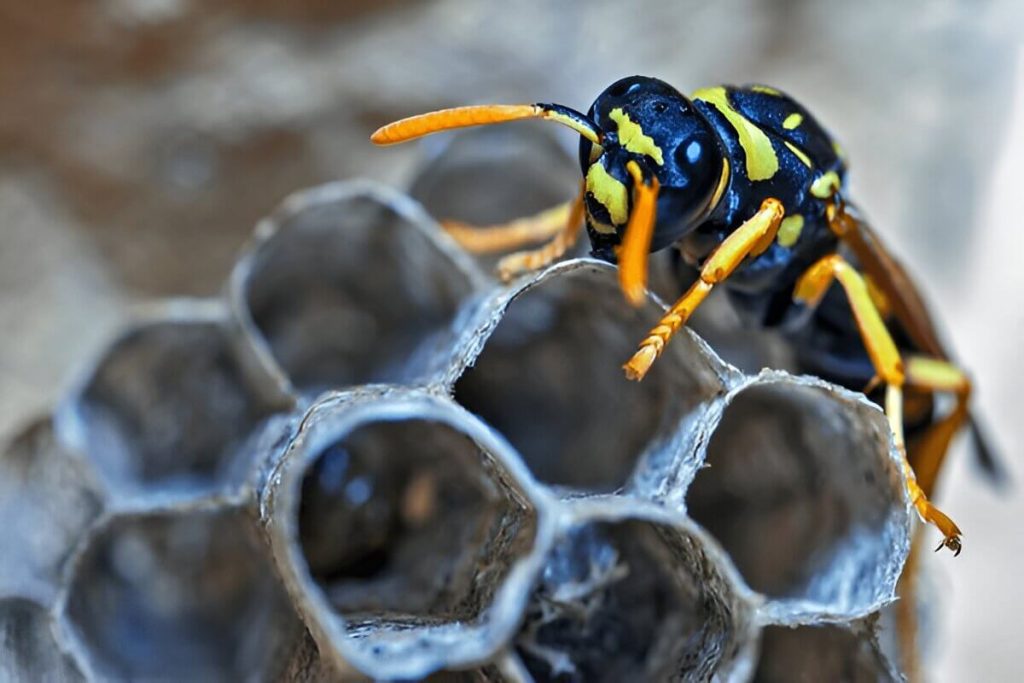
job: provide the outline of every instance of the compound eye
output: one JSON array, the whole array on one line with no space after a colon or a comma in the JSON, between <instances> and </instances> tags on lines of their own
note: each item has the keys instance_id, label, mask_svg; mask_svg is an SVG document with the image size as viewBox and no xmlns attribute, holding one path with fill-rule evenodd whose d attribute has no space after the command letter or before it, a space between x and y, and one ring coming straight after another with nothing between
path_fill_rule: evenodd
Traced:
<instances>
[{"instance_id":1,"label":"compound eye","mask_svg":"<svg viewBox=\"0 0 1024 683\"><path fill-rule=\"evenodd\" d=\"M676 162L681 165L692 166L701 162L704 156L704 147L699 141L693 140L681 144L677 147L675 152Z\"/></svg>"}]
</instances>

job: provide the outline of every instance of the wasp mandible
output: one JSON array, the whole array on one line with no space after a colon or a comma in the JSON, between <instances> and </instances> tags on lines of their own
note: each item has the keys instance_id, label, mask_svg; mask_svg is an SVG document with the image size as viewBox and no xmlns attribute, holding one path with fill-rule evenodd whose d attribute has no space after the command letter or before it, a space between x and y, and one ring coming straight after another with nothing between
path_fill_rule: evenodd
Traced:
<instances>
[{"instance_id":1,"label":"wasp mandible","mask_svg":"<svg viewBox=\"0 0 1024 683\"><path fill-rule=\"evenodd\" d=\"M962 532L952 520L928 500L952 437L969 424L983 465L992 473L996 466L967 408L972 385L965 372L950 360L916 286L845 197L846 164L841 148L804 107L777 89L761 85L704 87L688 98L662 80L634 75L617 81L600 94L585 114L558 104L468 106L422 114L384 126L370 137L375 144L393 144L449 129L527 119L546 119L568 126L580 135L579 157L583 178L578 196L568 205L527 220L474 233L452 232L471 249L506 251L550 235L543 247L507 255L498 265L503 277L545 266L564 255L586 226L594 256L618 264L620 286L627 300L636 306L645 299L648 254L674 246L696 277L623 366L628 379L642 380L671 339L715 287L723 286L745 322L778 330L791 342L800 370L871 395L884 409L903 458L904 481L919 516L943 533L942 546L960 554ZM952 394L956 406L938 415L934 398L939 393Z\"/></svg>"}]
</instances>

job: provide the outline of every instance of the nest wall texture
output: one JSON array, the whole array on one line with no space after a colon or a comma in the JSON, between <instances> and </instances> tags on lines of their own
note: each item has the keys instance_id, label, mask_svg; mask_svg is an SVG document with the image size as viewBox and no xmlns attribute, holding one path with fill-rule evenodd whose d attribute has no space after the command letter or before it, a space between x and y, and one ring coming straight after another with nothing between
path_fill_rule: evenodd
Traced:
<instances>
[{"instance_id":1,"label":"nest wall texture","mask_svg":"<svg viewBox=\"0 0 1024 683\"><path fill-rule=\"evenodd\" d=\"M644 383L627 383L618 367L663 309L655 297L636 310L623 304L613 266L577 257L506 286L491 280L488 265L461 253L416 200L367 182L345 182L297 193L259 225L219 300L160 303L109 345L56 410L24 431L0 457L0 517L6 528L0 557L0 678L39 680L173 679L322 681L366 677L389 680L792 680L809 671L818 679L898 680L877 616L891 601L909 546L911 518L886 420L864 397L810 378L770 370L748 375L723 361L693 332L681 333ZM551 202L529 188L551 186L531 175L502 185L510 194L482 204L472 186L486 187L495 167L453 146L412 189L432 214L486 221L496 206L522 211Z\"/></svg>"}]
</instances>

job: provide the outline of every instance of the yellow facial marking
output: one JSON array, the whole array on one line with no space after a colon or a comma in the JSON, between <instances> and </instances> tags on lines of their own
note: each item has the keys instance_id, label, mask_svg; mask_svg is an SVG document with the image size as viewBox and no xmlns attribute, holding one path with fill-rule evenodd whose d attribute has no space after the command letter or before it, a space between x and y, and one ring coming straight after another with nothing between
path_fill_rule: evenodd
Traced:
<instances>
[{"instance_id":1,"label":"yellow facial marking","mask_svg":"<svg viewBox=\"0 0 1024 683\"><path fill-rule=\"evenodd\" d=\"M798 127L803 122L803 116L798 113L793 113L784 118L782 125L784 129L792 130Z\"/></svg>"},{"instance_id":2,"label":"yellow facial marking","mask_svg":"<svg viewBox=\"0 0 1024 683\"><path fill-rule=\"evenodd\" d=\"M606 208L612 221L616 225L624 225L628 219L628 194L626 186L620 181L609 174L602 164L596 163L589 167L586 177L586 191L593 195L594 199Z\"/></svg>"},{"instance_id":3,"label":"yellow facial marking","mask_svg":"<svg viewBox=\"0 0 1024 683\"><path fill-rule=\"evenodd\" d=\"M810 190L811 194L817 198L826 199L832 196L840 187L840 181L838 175L835 171L829 171L821 176L812 183Z\"/></svg>"},{"instance_id":4,"label":"yellow facial marking","mask_svg":"<svg viewBox=\"0 0 1024 683\"><path fill-rule=\"evenodd\" d=\"M778 157L770 140L762 129L734 109L728 100L725 88L719 86L699 90L694 93L693 98L705 101L716 107L725 117L735 130L746 157L746 172L749 179L754 181L771 179L779 169Z\"/></svg>"},{"instance_id":5,"label":"yellow facial marking","mask_svg":"<svg viewBox=\"0 0 1024 683\"><path fill-rule=\"evenodd\" d=\"M755 92L766 94L774 96L780 96L783 94L778 90L769 86L759 85L753 85L750 89Z\"/></svg>"},{"instance_id":6,"label":"yellow facial marking","mask_svg":"<svg viewBox=\"0 0 1024 683\"><path fill-rule=\"evenodd\" d=\"M634 153L649 156L660 166L664 163L662 149L657 146L652 138L644 134L640 125L636 123L620 107L611 111L609 115L612 120L616 122L618 130L619 142L621 146Z\"/></svg>"},{"instance_id":7,"label":"yellow facial marking","mask_svg":"<svg viewBox=\"0 0 1024 683\"><path fill-rule=\"evenodd\" d=\"M778 243L784 247L790 248L798 241L804 226L804 217L798 213L787 217L782 220L776 238Z\"/></svg>"},{"instance_id":8,"label":"yellow facial marking","mask_svg":"<svg viewBox=\"0 0 1024 683\"><path fill-rule=\"evenodd\" d=\"M799 158L802 163L809 168L813 168L813 165L810 159L804 152L789 141L785 141L785 144L792 153Z\"/></svg>"}]
</instances>

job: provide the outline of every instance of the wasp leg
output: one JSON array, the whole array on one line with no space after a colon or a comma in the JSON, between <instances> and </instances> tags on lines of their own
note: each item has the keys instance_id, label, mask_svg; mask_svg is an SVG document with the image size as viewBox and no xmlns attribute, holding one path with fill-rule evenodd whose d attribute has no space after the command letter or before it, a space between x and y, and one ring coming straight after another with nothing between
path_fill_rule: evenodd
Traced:
<instances>
[{"instance_id":1,"label":"wasp leg","mask_svg":"<svg viewBox=\"0 0 1024 683\"><path fill-rule=\"evenodd\" d=\"M799 279L793 297L814 306L819 302L834 280L838 280L846 293L868 354L877 374L886 385L885 411L897 445L902 456L902 465L905 482L912 503L923 520L934 525L943 533L944 539L942 544L959 554L961 547L960 530L951 519L931 503L917 481L907 458L903 429L903 387L906 377L904 365L894 342L870 294L863 276L836 253L824 257L810 267Z\"/></svg>"},{"instance_id":2,"label":"wasp leg","mask_svg":"<svg viewBox=\"0 0 1024 683\"><path fill-rule=\"evenodd\" d=\"M765 250L775 237L784 214L784 207L778 199L767 198L757 213L729 235L710 256L701 268L700 277L681 298L679 298L640 344L638 350L623 367L629 380L642 380L667 343L716 285L726 279L743 261L747 256L756 256Z\"/></svg>"},{"instance_id":3,"label":"wasp leg","mask_svg":"<svg viewBox=\"0 0 1024 683\"><path fill-rule=\"evenodd\" d=\"M962 370L949 362L920 356L908 358L906 372L908 385L931 392L947 392L954 395L956 403L952 411L940 420L931 425L913 444L910 454L911 463L919 484L927 495L931 495L946 454L953 438L969 419L968 405L972 389L971 381Z\"/></svg>"},{"instance_id":4,"label":"wasp leg","mask_svg":"<svg viewBox=\"0 0 1024 683\"><path fill-rule=\"evenodd\" d=\"M950 413L927 429L909 448L910 461L918 482L927 496L932 495L937 477L952 438L969 418L968 403L971 392L971 382L964 372L947 361L919 356L912 356L906 359L906 381L908 386L927 394L941 391L952 393L956 399L956 405ZM899 600L896 606L896 614L904 672L908 681L922 681L917 635L919 631L917 609L917 568L921 560L921 534L916 534L913 542L910 554L898 587Z\"/></svg>"},{"instance_id":5,"label":"wasp leg","mask_svg":"<svg viewBox=\"0 0 1024 683\"><path fill-rule=\"evenodd\" d=\"M582 187L577 196L568 206L568 212L564 215L558 231L551 240L536 249L514 253L502 258L497 267L501 279L507 281L519 273L543 268L560 258L577 242L583 225L584 211L584 191Z\"/></svg>"},{"instance_id":6,"label":"wasp leg","mask_svg":"<svg viewBox=\"0 0 1024 683\"><path fill-rule=\"evenodd\" d=\"M441 227L466 250L472 253L483 254L507 251L529 244L552 238L565 228L573 207L573 201L568 201L531 216L519 218L502 224L479 226L453 220L441 220Z\"/></svg>"},{"instance_id":7,"label":"wasp leg","mask_svg":"<svg viewBox=\"0 0 1024 683\"><path fill-rule=\"evenodd\" d=\"M648 183L638 163L631 160L625 165L632 178L634 191L633 206L627 226L623 242L618 251L619 273L620 286L628 302L634 306L639 306L643 303L646 289L648 258L656 220L656 204L660 186L659 181L652 174Z\"/></svg>"}]
</instances>

